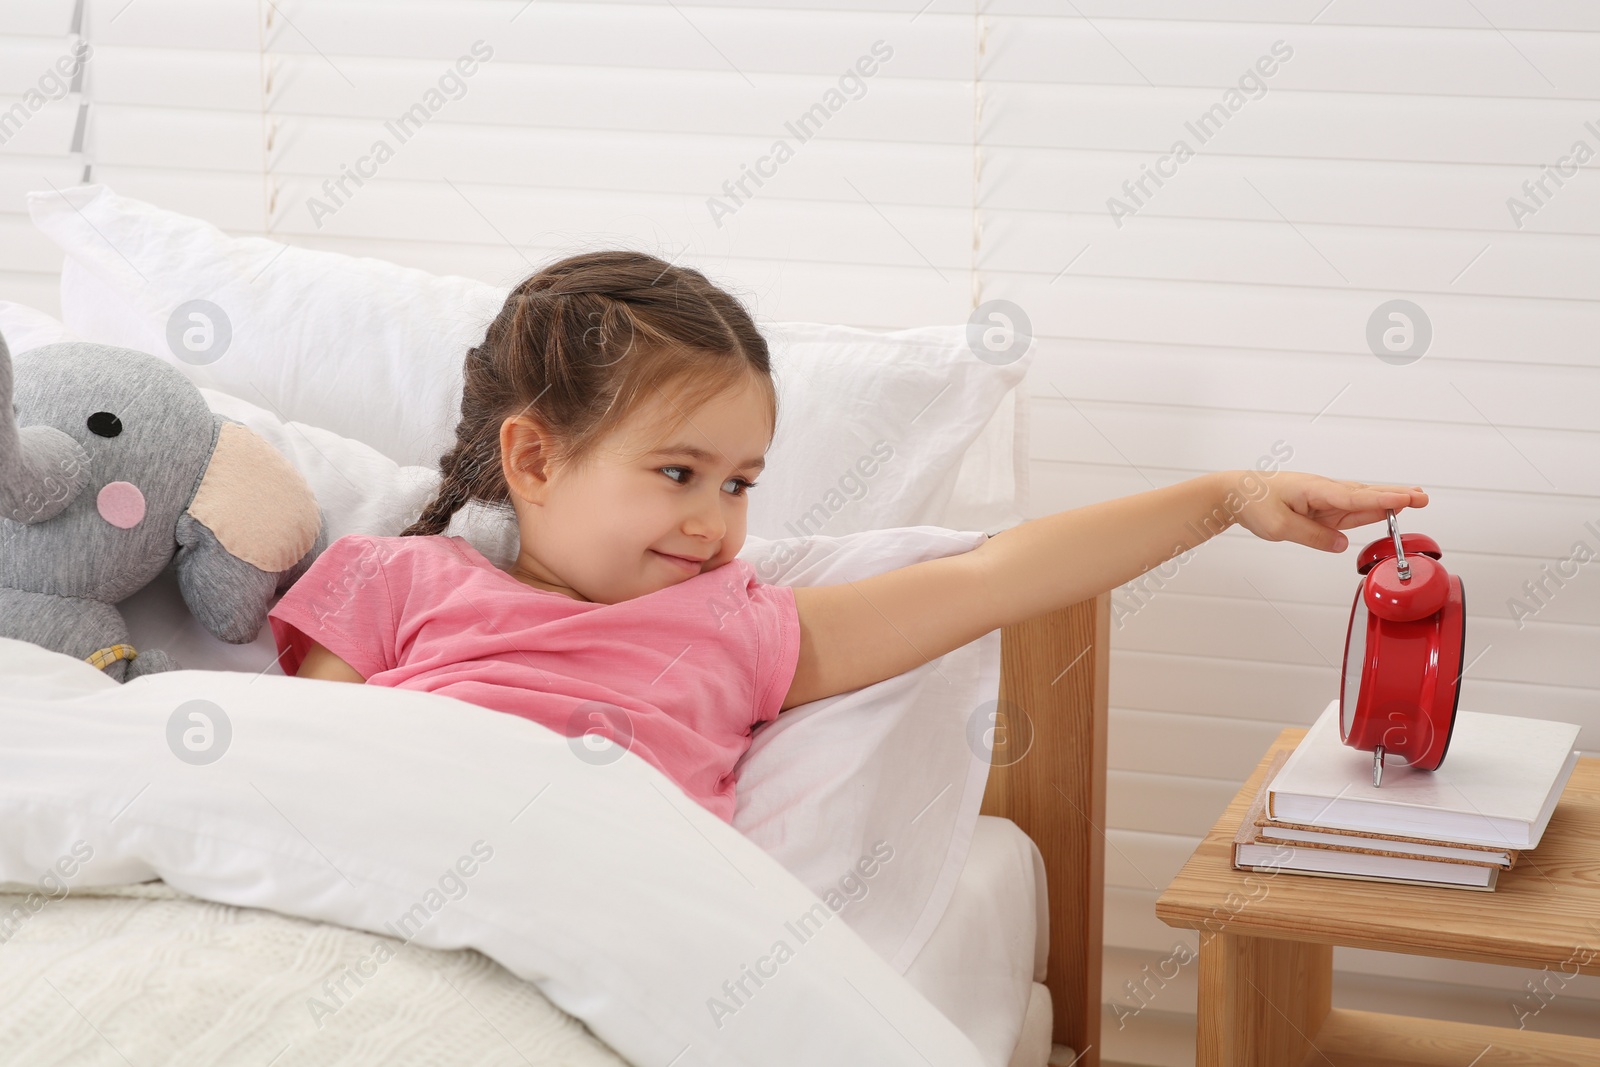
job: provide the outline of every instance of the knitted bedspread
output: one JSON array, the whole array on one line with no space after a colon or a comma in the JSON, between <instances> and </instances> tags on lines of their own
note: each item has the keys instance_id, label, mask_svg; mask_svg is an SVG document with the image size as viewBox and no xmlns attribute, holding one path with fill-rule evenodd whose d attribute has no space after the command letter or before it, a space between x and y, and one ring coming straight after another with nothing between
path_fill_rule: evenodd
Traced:
<instances>
[{"instance_id":1,"label":"knitted bedspread","mask_svg":"<svg viewBox=\"0 0 1600 1067\"><path fill-rule=\"evenodd\" d=\"M93 1065L148 1067L308 1067L312 1065L474 1065L478 1067L628 1067L578 1020L552 1004L537 988L476 951L428 949L383 935L199 899L157 882L78 889L52 900L31 886L0 882L0 1063L39 1067Z\"/></svg>"}]
</instances>

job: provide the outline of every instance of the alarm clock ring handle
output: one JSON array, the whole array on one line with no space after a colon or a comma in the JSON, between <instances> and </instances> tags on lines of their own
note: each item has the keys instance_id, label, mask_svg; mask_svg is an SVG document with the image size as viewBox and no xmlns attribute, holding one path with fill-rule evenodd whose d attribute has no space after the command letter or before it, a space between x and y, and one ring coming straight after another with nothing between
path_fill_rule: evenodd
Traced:
<instances>
[{"instance_id":1,"label":"alarm clock ring handle","mask_svg":"<svg viewBox=\"0 0 1600 1067\"><path fill-rule=\"evenodd\" d=\"M1426 534L1411 532L1396 537L1397 523L1392 510L1387 513L1391 532L1390 537L1377 539L1366 545L1357 556L1356 565L1359 574L1365 575L1378 563L1387 558L1397 558L1420 555L1424 555L1436 560L1442 558L1442 552L1436 540ZM1406 562L1414 562L1408 558Z\"/></svg>"},{"instance_id":2,"label":"alarm clock ring handle","mask_svg":"<svg viewBox=\"0 0 1600 1067\"><path fill-rule=\"evenodd\" d=\"M1369 610L1380 617L1398 622L1416 621L1435 614L1443 607L1450 594L1449 575L1437 561L1439 552L1431 538L1408 534L1405 538L1413 538L1414 555L1407 559L1402 537L1398 534L1394 512L1390 510L1388 516L1394 552L1390 555L1380 549L1381 556L1366 568L1362 595ZM1377 546L1389 547L1381 540L1362 552L1362 557Z\"/></svg>"}]
</instances>

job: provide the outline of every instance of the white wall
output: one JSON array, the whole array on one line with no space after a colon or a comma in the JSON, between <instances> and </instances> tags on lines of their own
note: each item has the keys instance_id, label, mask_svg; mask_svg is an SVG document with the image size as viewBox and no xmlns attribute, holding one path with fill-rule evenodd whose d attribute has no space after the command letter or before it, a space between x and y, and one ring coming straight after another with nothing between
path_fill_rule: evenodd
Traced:
<instances>
[{"instance_id":1,"label":"white wall","mask_svg":"<svg viewBox=\"0 0 1600 1067\"><path fill-rule=\"evenodd\" d=\"M1581 567L1520 625L1508 602L1582 544L1600 554L1600 191L1592 162L1518 220L1506 202L1580 141L1600 152L1600 8L1578 2L1042 0L826 0L606 3L114 0L88 4L83 27L95 50L81 94L48 104L0 149L0 296L53 310L59 257L27 222L21 194L82 176L244 232L508 283L558 253L618 242L697 264L744 295L761 317L896 326L963 320L982 299L1015 300L1034 322L1032 509L1039 515L1261 460L1341 478L1424 485L1434 502L1401 524L1434 535L1465 582L1469 618L1464 708L1582 722L1584 747L1600 751L1600 564ZM1211 542L1171 580L1122 591L1112 657L1106 1000L1183 938L1154 919L1151 904L1282 725L1305 725L1336 693L1355 559L1259 541L1236 528ZM1505 1022L1529 972L1340 950L1339 1002ZM308 200L378 138L480 39L494 51L429 123L330 215L315 219ZM50 0L0 10L0 110L64 52L74 4ZM1190 1063L1195 989L1187 971L1123 1029L1107 1014L1106 1054L1129 1062ZM1409 366L1377 359L1364 337L1375 308L1397 297L1417 303L1432 323L1431 347ZM804 143L785 129L880 40L893 54ZM794 153L720 226L706 202L783 137ZM1281 40L1275 64L1204 144L1188 127ZM1584 978L1529 1024L1571 1029L1600 1014L1598 982ZM1135 199L1123 190L1183 138L1195 153ZM81 101L90 102L80 152L70 152Z\"/></svg>"}]
</instances>

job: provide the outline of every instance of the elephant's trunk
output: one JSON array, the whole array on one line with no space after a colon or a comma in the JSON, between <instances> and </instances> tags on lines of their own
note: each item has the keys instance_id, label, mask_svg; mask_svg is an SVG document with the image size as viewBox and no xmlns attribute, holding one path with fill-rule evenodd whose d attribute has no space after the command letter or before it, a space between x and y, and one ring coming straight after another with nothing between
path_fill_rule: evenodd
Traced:
<instances>
[{"instance_id":1,"label":"elephant's trunk","mask_svg":"<svg viewBox=\"0 0 1600 1067\"><path fill-rule=\"evenodd\" d=\"M0 336L0 516L21 523L37 523L50 519L67 507L86 486L89 474L89 457L77 442L65 433L52 427L34 426L19 429L13 403L13 365L4 338Z\"/></svg>"}]
</instances>

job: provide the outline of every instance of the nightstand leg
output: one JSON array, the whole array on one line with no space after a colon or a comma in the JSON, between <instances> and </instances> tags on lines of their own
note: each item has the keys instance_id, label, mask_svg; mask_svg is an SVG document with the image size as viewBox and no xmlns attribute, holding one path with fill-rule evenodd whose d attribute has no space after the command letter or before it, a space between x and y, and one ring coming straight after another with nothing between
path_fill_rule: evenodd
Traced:
<instances>
[{"instance_id":1,"label":"nightstand leg","mask_svg":"<svg viewBox=\"0 0 1600 1067\"><path fill-rule=\"evenodd\" d=\"M1199 964L1197 1067L1295 1067L1301 1063L1331 1008L1332 946L1220 933L1202 937Z\"/></svg>"}]
</instances>

